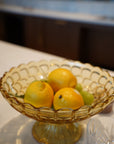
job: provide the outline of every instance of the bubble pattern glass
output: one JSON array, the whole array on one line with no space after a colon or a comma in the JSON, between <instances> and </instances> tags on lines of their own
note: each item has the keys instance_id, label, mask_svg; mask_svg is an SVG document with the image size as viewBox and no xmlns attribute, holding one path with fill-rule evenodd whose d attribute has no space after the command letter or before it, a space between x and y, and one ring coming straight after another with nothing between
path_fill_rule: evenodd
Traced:
<instances>
[{"instance_id":1,"label":"bubble pattern glass","mask_svg":"<svg viewBox=\"0 0 114 144\"><path fill-rule=\"evenodd\" d=\"M8 72L6 72L0 80L0 90L5 99L8 101L11 106L21 113L36 120L41 122L60 123L70 123L79 121L90 117L100 112L114 100L114 80L109 74L106 70L102 70L101 68L93 66L87 63L82 63L78 61L62 60L64 61L53 60L49 61L43 60L41 61L35 62L31 62L27 64L21 64L17 67L15 67L11 68ZM67 109L54 110L51 108L44 107L40 108L36 108L30 104L24 103L23 99L15 97L16 94L20 96L24 94L28 86L32 81L37 80L47 79L48 74L53 70L60 67L63 68L69 69L75 76L77 78L77 82L81 84L84 90L86 90L93 94L95 99L91 106L89 106L85 105L77 110Z\"/></svg>"}]
</instances>

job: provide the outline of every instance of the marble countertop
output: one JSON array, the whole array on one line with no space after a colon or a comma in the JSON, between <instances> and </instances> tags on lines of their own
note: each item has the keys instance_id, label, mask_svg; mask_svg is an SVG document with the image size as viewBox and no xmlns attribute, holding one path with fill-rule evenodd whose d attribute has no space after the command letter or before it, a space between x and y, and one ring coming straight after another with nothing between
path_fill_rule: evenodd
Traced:
<instances>
[{"instance_id":1,"label":"marble countertop","mask_svg":"<svg viewBox=\"0 0 114 144\"><path fill-rule=\"evenodd\" d=\"M3 11L18 14L33 16L38 16L42 17L60 19L86 23L103 25L110 26L114 26L114 2L107 2L99 1L101 2L95 1L73 1L75 0L70 1L66 0L67 1L55 1L46 0L48 1L42 0L44 1L39 0L35 0L31 1L30 0L26 1L27 0L22 1L18 0L5 0L0 2L0 11Z\"/></svg>"}]
</instances>

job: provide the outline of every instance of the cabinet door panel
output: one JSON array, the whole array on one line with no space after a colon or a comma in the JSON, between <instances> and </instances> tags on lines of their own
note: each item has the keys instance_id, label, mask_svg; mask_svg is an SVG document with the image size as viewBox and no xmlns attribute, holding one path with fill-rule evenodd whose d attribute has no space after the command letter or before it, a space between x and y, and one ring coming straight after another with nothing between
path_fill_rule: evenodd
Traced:
<instances>
[{"instance_id":1,"label":"cabinet door panel","mask_svg":"<svg viewBox=\"0 0 114 144\"><path fill-rule=\"evenodd\" d=\"M6 36L5 25L4 15L2 14L0 14L0 40L6 40Z\"/></svg>"},{"instance_id":2,"label":"cabinet door panel","mask_svg":"<svg viewBox=\"0 0 114 144\"><path fill-rule=\"evenodd\" d=\"M99 29L95 28L97 29L86 29L82 31L83 39L83 47L85 48L84 52L85 51L81 58L82 58L83 61L89 62L94 64L97 65L111 69L114 69L114 30L112 29L113 30L107 29Z\"/></svg>"},{"instance_id":3,"label":"cabinet door panel","mask_svg":"<svg viewBox=\"0 0 114 144\"><path fill-rule=\"evenodd\" d=\"M32 17L26 17L25 20L25 45L28 47L39 50L44 51L44 47L43 34L44 33L43 30L44 30L43 27L44 23L43 19Z\"/></svg>"},{"instance_id":4,"label":"cabinet door panel","mask_svg":"<svg viewBox=\"0 0 114 144\"><path fill-rule=\"evenodd\" d=\"M47 52L57 55L67 58L74 59L78 59L79 55L78 54L79 42L78 44L79 40L79 30L73 23L65 22L67 21L55 20L47 20L45 27L45 47Z\"/></svg>"}]
</instances>

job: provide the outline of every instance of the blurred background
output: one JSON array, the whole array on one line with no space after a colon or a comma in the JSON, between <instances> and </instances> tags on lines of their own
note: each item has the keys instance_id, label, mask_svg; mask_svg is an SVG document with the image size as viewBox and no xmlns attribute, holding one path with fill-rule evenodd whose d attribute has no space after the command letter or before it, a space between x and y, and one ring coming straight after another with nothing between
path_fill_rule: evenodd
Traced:
<instances>
[{"instance_id":1,"label":"blurred background","mask_svg":"<svg viewBox=\"0 0 114 144\"><path fill-rule=\"evenodd\" d=\"M37 50L53 54L74 60L78 60L84 62L88 62L95 65L112 70L114 70L114 1L112 0L99 1L91 0L88 1L84 0L35 0L0 0L0 40L2 40Z\"/></svg>"}]
</instances>

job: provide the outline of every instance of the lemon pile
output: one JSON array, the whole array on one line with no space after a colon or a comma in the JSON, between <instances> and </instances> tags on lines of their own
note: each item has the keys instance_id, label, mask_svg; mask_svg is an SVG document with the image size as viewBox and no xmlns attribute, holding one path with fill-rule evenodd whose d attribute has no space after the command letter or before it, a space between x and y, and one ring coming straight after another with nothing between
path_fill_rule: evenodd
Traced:
<instances>
[{"instance_id":1,"label":"lemon pile","mask_svg":"<svg viewBox=\"0 0 114 144\"><path fill-rule=\"evenodd\" d=\"M81 107L85 104L85 100L87 101L86 98L84 98L78 90L76 90L76 87L78 87L77 80L75 76L74 76L70 70L63 68L58 68L54 70L48 75L48 77L47 82L43 81L35 81L30 84L27 89L24 96L24 102L33 105L33 106L38 108L41 107L47 107L51 108L53 106L54 109L57 110L63 108L79 109Z\"/></svg>"}]
</instances>

